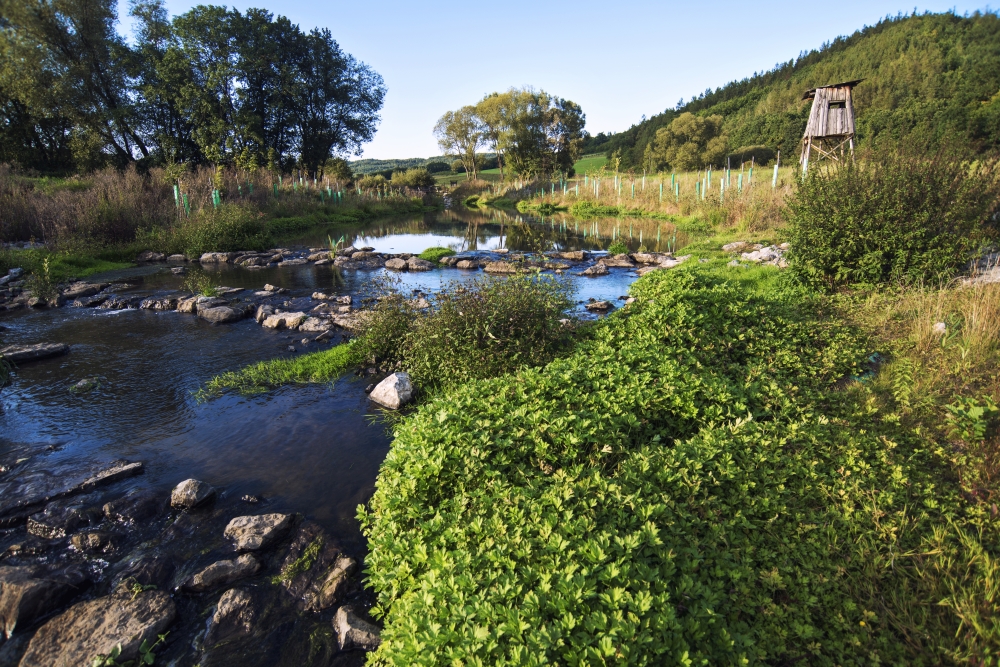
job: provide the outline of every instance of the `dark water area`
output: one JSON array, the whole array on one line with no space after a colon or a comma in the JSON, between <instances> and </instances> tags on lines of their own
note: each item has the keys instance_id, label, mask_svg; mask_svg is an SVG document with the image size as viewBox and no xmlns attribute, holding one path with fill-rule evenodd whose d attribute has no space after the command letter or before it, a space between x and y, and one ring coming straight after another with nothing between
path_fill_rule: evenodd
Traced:
<instances>
[{"instance_id":1,"label":"dark water area","mask_svg":"<svg viewBox=\"0 0 1000 667\"><path fill-rule=\"evenodd\" d=\"M144 474L106 487L87 502L102 503L136 489L166 498L175 484L192 477L208 482L222 493L209 521L217 535L231 516L269 512L299 513L322 528L343 552L363 562L366 546L356 518L356 508L371 497L380 465L389 450L391 435L363 390L368 380L348 375L331 384L291 386L257 396L226 395L200 404L193 393L215 375L266 359L291 356L328 348L340 339L304 342L302 333L264 329L253 318L219 326L180 312L61 307L0 312L0 337L4 344L69 343L69 354L22 365L0 394L0 472L15 476L23 469L75 470L117 459L144 462ZM347 245L370 246L383 253L416 253L433 246L451 247L459 252L597 250L608 245L610 222L577 222L566 218L537 221L501 212L488 214L459 211L375 223L353 229L335 228ZM348 270L310 264L254 270L224 264L202 266L218 285L257 291L267 283L287 289L289 299L304 298L317 291L338 295L356 295L385 270ZM122 294L156 295L181 291L183 279L161 263L88 278L92 281L117 281ZM581 316L586 299L617 301L637 277L633 270L615 269L607 276L591 279L568 272L563 277L575 286ZM395 274L403 289L432 293L448 284L477 278L480 272L441 268L430 271ZM225 553L222 537L212 544L189 547L189 562L178 569L187 572ZM195 637L203 623L195 601L186 601L177 635ZM319 229L281 244L287 248L325 246L334 231ZM274 646L315 634L314 626L295 622ZM0 553L23 538L24 527L0 529ZM167 651L181 665L191 654L184 638ZM70 388L84 378L100 378L100 388L76 394ZM258 664L259 660L240 661L257 649L232 651L233 664ZM92 564L98 577L110 578L109 564L97 557ZM283 659L261 664L296 664L298 653L290 651ZM261 500L258 505L241 504L245 495ZM688 240L667 230L676 245ZM340 664L338 659L302 664Z\"/></svg>"}]
</instances>

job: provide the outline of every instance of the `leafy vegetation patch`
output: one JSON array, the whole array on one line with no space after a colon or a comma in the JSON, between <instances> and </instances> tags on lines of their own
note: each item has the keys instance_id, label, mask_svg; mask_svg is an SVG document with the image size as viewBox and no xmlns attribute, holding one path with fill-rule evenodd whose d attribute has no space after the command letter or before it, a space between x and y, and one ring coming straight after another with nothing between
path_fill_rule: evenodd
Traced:
<instances>
[{"instance_id":1,"label":"leafy vegetation patch","mask_svg":"<svg viewBox=\"0 0 1000 667\"><path fill-rule=\"evenodd\" d=\"M789 201L791 256L796 272L810 283L831 287L847 283L879 283L904 280L937 282L949 278L968 262L969 256L997 236L994 215L1000 206L1000 180L995 159L985 159L970 165L967 157L942 153L927 155L906 150L871 150L863 157L838 167L814 168Z\"/></svg>"},{"instance_id":2,"label":"leafy vegetation patch","mask_svg":"<svg viewBox=\"0 0 1000 667\"><path fill-rule=\"evenodd\" d=\"M455 251L449 248L443 247L432 247L424 250L418 257L421 259L437 263L444 257L454 255Z\"/></svg>"},{"instance_id":3,"label":"leafy vegetation patch","mask_svg":"<svg viewBox=\"0 0 1000 667\"><path fill-rule=\"evenodd\" d=\"M635 303L598 324L570 355L547 365L441 392L398 425L370 507L358 510L370 547L366 571L386 627L373 664L818 664L978 662L998 649L996 622L996 529L983 506L966 504L939 450L873 406L869 386L849 382L872 352L867 339L826 312L826 302L768 269L728 270L717 263L651 274L634 284Z\"/></svg>"}]
</instances>

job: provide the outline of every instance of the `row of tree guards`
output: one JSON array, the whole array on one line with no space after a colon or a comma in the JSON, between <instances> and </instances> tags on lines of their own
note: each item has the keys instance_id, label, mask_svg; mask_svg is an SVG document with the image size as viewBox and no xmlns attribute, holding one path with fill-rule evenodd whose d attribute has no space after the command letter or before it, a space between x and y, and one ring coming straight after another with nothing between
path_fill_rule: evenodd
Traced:
<instances>
[{"instance_id":1,"label":"row of tree guards","mask_svg":"<svg viewBox=\"0 0 1000 667\"><path fill-rule=\"evenodd\" d=\"M749 169L745 170L742 164L738 174L729 168L724 169L722 178L718 179L720 202L724 201L726 192L733 188L733 180L735 175L737 194L742 194L745 186L748 190L752 185L755 165L751 163ZM584 176L583 184L586 189L592 190L595 197L600 197L602 183L610 185L613 192L622 198L625 179L619 175L604 178L588 174ZM713 168L709 167L704 171L699 173L694 185L695 197L701 200L706 200L713 185ZM522 192L529 188L533 191L528 193L535 197L555 196L557 189L557 182L551 182L548 189L534 187L521 181L518 188ZM558 189L564 197L573 194L580 197L580 184L578 180L573 186L566 180L561 178L558 183ZM666 192L673 194L676 202L680 202L681 190L681 180L674 172L670 177L670 184ZM777 189L780 160L780 155L774 166L771 184L772 189ZM665 179L657 179L659 190L659 201L663 203L666 184ZM639 182L640 192L645 192L647 177L645 173ZM631 199L635 199L637 181L633 180L630 183Z\"/></svg>"}]
</instances>

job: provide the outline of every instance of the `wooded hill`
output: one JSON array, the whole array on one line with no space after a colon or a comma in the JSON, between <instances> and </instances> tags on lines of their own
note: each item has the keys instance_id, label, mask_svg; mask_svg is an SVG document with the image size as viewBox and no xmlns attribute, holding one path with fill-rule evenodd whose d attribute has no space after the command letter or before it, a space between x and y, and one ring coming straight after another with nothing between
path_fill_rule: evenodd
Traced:
<instances>
[{"instance_id":1,"label":"wooded hill","mask_svg":"<svg viewBox=\"0 0 1000 667\"><path fill-rule=\"evenodd\" d=\"M783 158L797 156L810 105L802 99L803 92L816 86L854 79L865 79L854 91L859 142L879 138L905 139L931 148L946 140L972 142L979 150L1000 149L1000 20L995 12L977 13L963 17L950 13L897 16L837 39L763 73L710 90L675 109L669 109L599 143L591 138L587 151L606 151L609 157L621 155L621 168L643 169L644 152L658 131L682 113L691 112L699 116L721 115L730 152L758 144L781 150Z\"/></svg>"}]
</instances>

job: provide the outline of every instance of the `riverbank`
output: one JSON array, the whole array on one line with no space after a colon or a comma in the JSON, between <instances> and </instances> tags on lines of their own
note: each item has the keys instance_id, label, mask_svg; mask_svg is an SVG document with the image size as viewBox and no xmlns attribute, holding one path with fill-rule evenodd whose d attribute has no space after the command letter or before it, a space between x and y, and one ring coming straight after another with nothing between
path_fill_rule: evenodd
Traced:
<instances>
[{"instance_id":1,"label":"riverbank","mask_svg":"<svg viewBox=\"0 0 1000 667\"><path fill-rule=\"evenodd\" d=\"M943 310L905 308L913 292L867 297L863 292L825 296L793 284L776 268L752 266L691 246L694 256L711 260L645 276L630 290L635 302L600 322L572 354L547 366L444 390L395 425L393 446L379 474L376 495L358 514L370 543L367 573L385 629L377 658L387 665L435 664L450 660L521 663L526 655L548 662L772 662L941 664L978 661L997 650L995 581L998 531L994 501L995 418L982 396L996 395L997 330L975 325L969 305L997 298L997 286L948 287L936 293ZM974 366L952 367L971 354L941 345L947 361L923 368L928 339L936 317L950 318L954 339L977 340ZM869 320L895 303L896 325L874 328ZM941 368L952 368L933 392L920 390Z\"/></svg>"}]
</instances>

